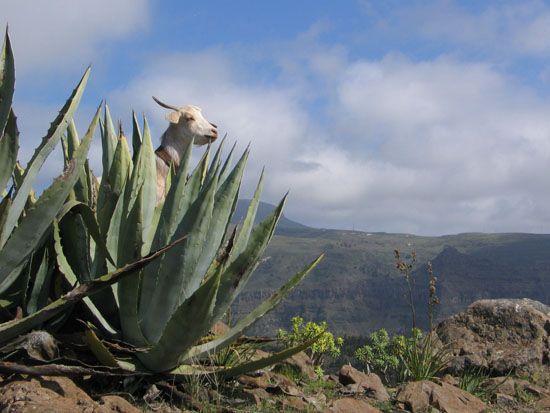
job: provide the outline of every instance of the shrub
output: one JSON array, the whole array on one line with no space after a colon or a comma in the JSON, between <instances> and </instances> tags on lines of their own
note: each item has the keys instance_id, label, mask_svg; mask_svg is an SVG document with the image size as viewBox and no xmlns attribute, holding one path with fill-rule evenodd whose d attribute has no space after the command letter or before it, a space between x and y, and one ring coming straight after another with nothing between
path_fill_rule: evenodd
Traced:
<instances>
[{"instance_id":1,"label":"shrub","mask_svg":"<svg viewBox=\"0 0 550 413\"><path fill-rule=\"evenodd\" d=\"M283 329L279 329L277 333L278 339L282 341L286 346L290 347L295 346L317 337L319 338L306 351L316 366L317 375L322 376L323 372L322 368L323 358L326 354L332 357L339 357L344 341L342 337L334 337L333 333L328 331L328 323L324 321L318 324L310 321L304 324L304 318L296 316L291 319L292 329L289 333Z\"/></svg>"},{"instance_id":2,"label":"shrub","mask_svg":"<svg viewBox=\"0 0 550 413\"><path fill-rule=\"evenodd\" d=\"M402 335L396 335L391 338L384 328L370 334L367 344L356 350L356 356L369 372L373 372L381 376L387 384L394 385L401 381L431 379L439 374L447 364L449 352L446 348L435 349L433 335L423 336L419 329L413 328L409 337Z\"/></svg>"}]
</instances>

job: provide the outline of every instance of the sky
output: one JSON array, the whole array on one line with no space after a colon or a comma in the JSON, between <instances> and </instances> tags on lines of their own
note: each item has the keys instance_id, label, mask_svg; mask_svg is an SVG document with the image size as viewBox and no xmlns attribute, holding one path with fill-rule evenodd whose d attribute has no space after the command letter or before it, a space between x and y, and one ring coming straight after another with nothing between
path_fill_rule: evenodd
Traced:
<instances>
[{"instance_id":1,"label":"sky","mask_svg":"<svg viewBox=\"0 0 550 413\"><path fill-rule=\"evenodd\" d=\"M151 0L1 0L1 26L8 24L15 54L17 77L14 107L19 123L22 161L26 162L87 66L92 63L91 78L75 119L79 130L85 131L96 107L105 98L113 114L130 132L132 109L148 118L156 142L166 127L165 111L153 102L152 95L175 105L194 104L242 151L250 141L252 149L241 194L249 198L263 166L267 169L263 201L276 203L288 189L291 194L284 214L290 218L315 227L437 235L467 232L550 232L550 1L419 1L315 0L264 2L248 0L187 2ZM60 171L60 148L45 166L39 182L45 186ZM101 176L101 147L97 137L89 155L95 172Z\"/></svg>"}]
</instances>

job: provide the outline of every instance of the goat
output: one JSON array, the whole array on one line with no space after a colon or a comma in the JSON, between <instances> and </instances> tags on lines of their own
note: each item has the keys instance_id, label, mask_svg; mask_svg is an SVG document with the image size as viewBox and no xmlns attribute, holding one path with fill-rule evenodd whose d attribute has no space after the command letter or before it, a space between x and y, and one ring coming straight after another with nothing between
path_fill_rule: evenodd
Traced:
<instances>
[{"instance_id":1,"label":"goat","mask_svg":"<svg viewBox=\"0 0 550 413\"><path fill-rule=\"evenodd\" d=\"M169 122L168 127L161 137L161 145L155 150L156 158L157 182L157 202L160 202L165 196L165 182L171 166L178 167L185 151L192 140L195 145L204 145L212 142L217 139L218 135L217 126L209 121L203 116L200 107L189 105L178 107L166 104L153 96L153 98L162 108L174 110L167 114L166 118Z\"/></svg>"}]
</instances>

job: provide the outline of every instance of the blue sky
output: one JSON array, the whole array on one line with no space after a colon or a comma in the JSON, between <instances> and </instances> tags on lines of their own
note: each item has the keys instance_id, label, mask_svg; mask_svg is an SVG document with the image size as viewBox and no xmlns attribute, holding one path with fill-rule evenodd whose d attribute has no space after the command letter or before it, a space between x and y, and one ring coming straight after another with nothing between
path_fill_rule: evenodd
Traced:
<instances>
[{"instance_id":1,"label":"blue sky","mask_svg":"<svg viewBox=\"0 0 550 413\"><path fill-rule=\"evenodd\" d=\"M199 2L127 0L89 2L69 0L2 0L1 24L8 22L16 56L17 80L15 107L20 123L23 161L28 157L88 64L93 63L92 77L77 117L78 128L84 131L94 108L104 98L129 130L131 109L147 115L157 139L165 128L164 111L149 98L153 94L176 105L196 104L242 149L250 140L252 150L242 195L249 195L263 165L268 170L264 200L273 203L288 189L292 190L286 215L312 226L437 235L461 232L550 232L550 4L542 1L312 1L207 1ZM46 166L41 180L45 183L59 172L59 152ZM98 140L90 153L95 171L101 174Z\"/></svg>"}]
</instances>

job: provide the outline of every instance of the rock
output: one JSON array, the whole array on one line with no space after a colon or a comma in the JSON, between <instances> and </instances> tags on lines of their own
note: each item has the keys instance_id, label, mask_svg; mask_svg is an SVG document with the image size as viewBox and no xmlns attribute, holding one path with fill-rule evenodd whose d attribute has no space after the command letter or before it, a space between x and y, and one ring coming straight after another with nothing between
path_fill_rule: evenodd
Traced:
<instances>
[{"instance_id":1,"label":"rock","mask_svg":"<svg viewBox=\"0 0 550 413\"><path fill-rule=\"evenodd\" d=\"M252 388L261 388L265 389L270 386L269 378L269 374L262 374L262 375L254 377L246 375L242 375L237 378L238 382L243 385Z\"/></svg>"},{"instance_id":2,"label":"rock","mask_svg":"<svg viewBox=\"0 0 550 413\"><path fill-rule=\"evenodd\" d=\"M269 373L270 377L270 381L269 390L274 393L283 393L287 395L296 396L302 395L302 393L294 382L294 381L282 374L278 373Z\"/></svg>"},{"instance_id":3,"label":"rock","mask_svg":"<svg viewBox=\"0 0 550 413\"><path fill-rule=\"evenodd\" d=\"M99 401L100 406L104 408L106 412L129 413L140 413L141 410L131 405L128 401L123 398L119 396L113 395L107 395L101 397ZM96 413L96 410L93 411Z\"/></svg>"},{"instance_id":4,"label":"rock","mask_svg":"<svg viewBox=\"0 0 550 413\"><path fill-rule=\"evenodd\" d=\"M492 398L492 401L500 406L514 406L518 404L515 398L514 397L507 394L501 393L496 393L494 397L494 401Z\"/></svg>"},{"instance_id":5,"label":"rock","mask_svg":"<svg viewBox=\"0 0 550 413\"><path fill-rule=\"evenodd\" d=\"M499 393L515 397L519 391L524 392L537 398L550 397L550 390L533 384L525 380L509 377L496 377L488 380L485 384L485 388L494 388Z\"/></svg>"},{"instance_id":6,"label":"rock","mask_svg":"<svg viewBox=\"0 0 550 413\"><path fill-rule=\"evenodd\" d=\"M535 403L535 407L538 413L539 412L550 412L550 397L546 397L542 399L541 399Z\"/></svg>"},{"instance_id":7,"label":"rock","mask_svg":"<svg viewBox=\"0 0 550 413\"><path fill-rule=\"evenodd\" d=\"M7 412L16 412L39 411L43 413L87 412L92 413L96 405L88 396L75 399L68 398L63 396L56 391L46 387L42 387L38 380L33 379L29 381L15 381L4 385L0 394L0 411Z\"/></svg>"},{"instance_id":8,"label":"rock","mask_svg":"<svg viewBox=\"0 0 550 413\"><path fill-rule=\"evenodd\" d=\"M302 412L307 411L309 407L307 403L300 398L298 397L288 397L283 400L282 405L284 412L288 409L290 409Z\"/></svg>"},{"instance_id":9,"label":"rock","mask_svg":"<svg viewBox=\"0 0 550 413\"><path fill-rule=\"evenodd\" d=\"M282 364L286 364L296 368L301 374L311 380L317 379L317 375L315 371L314 365L310 357L306 353L302 351L294 355L290 358L285 360Z\"/></svg>"},{"instance_id":10,"label":"rock","mask_svg":"<svg viewBox=\"0 0 550 413\"><path fill-rule=\"evenodd\" d=\"M99 403L95 401L71 380L65 377L41 377L43 378L9 382L0 389L0 411L8 413L38 411L42 413L71 413L75 412L92 413L137 413L141 410L134 407L125 400L117 396L105 396L100 399Z\"/></svg>"},{"instance_id":11,"label":"rock","mask_svg":"<svg viewBox=\"0 0 550 413\"><path fill-rule=\"evenodd\" d=\"M464 311L440 323L437 328L437 334L443 344L450 346L454 356L449 367L452 372L456 374L464 370L468 366L480 366L490 369L493 373L505 375L512 371L527 371L542 365L550 368L550 307L536 301L527 299L499 299L495 300L480 300L473 303Z\"/></svg>"},{"instance_id":12,"label":"rock","mask_svg":"<svg viewBox=\"0 0 550 413\"><path fill-rule=\"evenodd\" d=\"M389 400L389 395L378 375L371 373L368 374L361 372L350 365L343 365L339 372L339 380L342 385L357 385L363 388L368 397L374 398L379 401L385 401ZM354 390L352 387L350 390Z\"/></svg>"},{"instance_id":13,"label":"rock","mask_svg":"<svg viewBox=\"0 0 550 413\"><path fill-rule=\"evenodd\" d=\"M212 326L210 331L213 335L218 337L221 336L225 335L230 329L228 325L222 321L218 321Z\"/></svg>"},{"instance_id":14,"label":"rock","mask_svg":"<svg viewBox=\"0 0 550 413\"><path fill-rule=\"evenodd\" d=\"M441 382L442 381L453 386L459 387L458 386L459 380L451 375L450 374L446 374L441 378Z\"/></svg>"},{"instance_id":15,"label":"rock","mask_svg":"<svg viewBox=\"0 0 550 413\"><path fill-rule=\"evenodd\" d=\"M249 395L255 402L258 407L261 406L263 400L270 400L272 396L264 389L260 388L255 388L253 389L244 389L243 392L247 395Z\"/></svg>"},{"instance_id":16,"label":"rock","mask_svg":"<svg viewBox=\"0 0 550 413\"><path fill-rule=\"evenodd\" d=\"M333 401L331 405L323 412L328 413L381 413L381 411L373 406L371 404L364 400L352 398L343 398Z\"/></svg>"},{"instance_id":17,"label":"rock","mask_svg":"<svg viewBox=\"0 0 550 413\"><path fill-rule=\"evenodd\" d=\"M17 350L24 350L30 358L42 361L47 361L59 356L59 352L57 342L53 336L47 332L39 330L40 331L33 331L17 338L0 349L0 352L6 353L10 353Z\"/></svg>"},{"instance_id":18,"label":"rock","mask_svg":"<svg viewBox=\"0 0 550 413\"><path fill-rule=\"evenodd\" d=\"M481 412L487 408L486 404L476 397L458 388L443 382L437 383L426 380L421 381L410 382L399 388L394 400L400 403L408 410L414 413L428 411L429 408L436 409L443 413L464 413L462 412L474 413Z\"/></svg>"}]
</instances>

